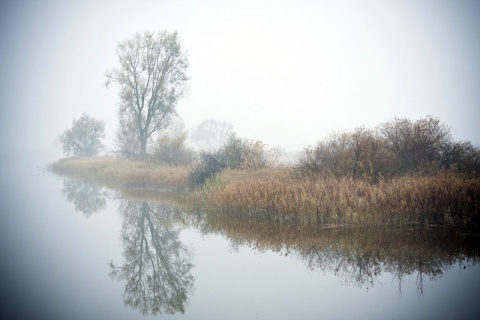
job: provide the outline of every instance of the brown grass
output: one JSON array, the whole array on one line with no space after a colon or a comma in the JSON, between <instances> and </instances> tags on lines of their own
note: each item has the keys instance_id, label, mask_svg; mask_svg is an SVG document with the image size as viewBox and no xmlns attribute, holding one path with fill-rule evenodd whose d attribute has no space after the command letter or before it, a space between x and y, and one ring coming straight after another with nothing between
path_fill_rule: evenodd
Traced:
<instances>
[{"instance_id":1,"label":"brown grass","mask_svg":"<svg viewBox=\"0 0 480 320\"><path fill-rule=\"evenodd\" d=\"M188 174L191 170L186 167L163 166L152 163L140 162L135 162L121 159L111 158L74 158L57 161L49 166L54 173L85 179L116 188L175 188L183 188L188 186Z\"/></svg>"},{"instance_id":2,"label":"brown grass","mask_svg":"<svg viewBox=\"0 0 480 320\"><path fill-rule=\"evenodd\" d=\"M190 200L202 203L208 210L250 217L264 221L293 221L305 224L323 224L350 225L425 224L478 225L480 218L480 180L451 174L441 174L431 177L404 177L381 183L373 184L363 181L354 181L350 179L322 178L308 178L297 175L294 170L287 168L279 168L253 172L225 171L207 184L204 189L193 194Z\"/></svg>"},{"instance_id":3,"label":"brown grass","mask_svg":"<svg viewBox=\"0 0 480 320\"><path fill-rule=\"evenodd\" d=\"M403 177L375 184L369 182L345 178L321 177L314 178L300 175L293 168L280 167L252 171L226 170L220 173L201 188L186 194L183 199L182 207L190 209L201 208L212 213L219 213L268 222L276 221L280 223L293 222L308 225L354 225L358 226L373 225L442 225L465 226L476 229L480 228L480 179L447 172L431 176ZM188 175L192 168L163 166L150 163L129 161L112 158L84 158L60 160L50 166L55 173L86 179L116 189L134 188L169 190L188 188Z\"/></svg>"}]
</instances>

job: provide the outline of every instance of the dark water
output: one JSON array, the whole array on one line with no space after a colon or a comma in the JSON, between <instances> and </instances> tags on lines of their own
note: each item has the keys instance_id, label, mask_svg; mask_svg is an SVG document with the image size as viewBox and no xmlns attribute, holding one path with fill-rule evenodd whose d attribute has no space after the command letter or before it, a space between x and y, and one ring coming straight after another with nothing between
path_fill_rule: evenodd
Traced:
<instances>
[{"instance_id":1,"label":"dark water","mask_svg":"<svg viewBox=\"0 0 480 320\"><path fill-rule=\"evenodd\" d=\"M478 236L454 233L436 227L427 232L420 230L377 229L373 230L317 229L299 226L277 225L198 213L187 213L155 200L151 195L143 199L138 194L128 199L119 194L94 185L55 176L42 170L42 162L20 159L3 159L1 175L0 255L1 319L142 319L147 317L193 319L475 319L480 317L480 257Z\"/></svg>"}]
</instances>

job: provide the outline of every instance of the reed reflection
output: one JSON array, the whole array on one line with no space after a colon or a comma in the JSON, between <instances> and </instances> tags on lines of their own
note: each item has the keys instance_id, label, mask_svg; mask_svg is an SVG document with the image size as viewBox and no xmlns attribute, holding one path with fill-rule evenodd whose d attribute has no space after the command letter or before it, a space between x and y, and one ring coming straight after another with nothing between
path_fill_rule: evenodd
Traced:
<instances>
[{"instance_id":1,"label":"reed reflection","mask_svg":"<svg viewBox=\"0 0 480 320\"><path fill-rule=\"evenodd\" d=\"M164 313L172 314L180 312L184 313L187 300L193 288L194 278L191 273L192 266L190 250L179 241L180 228L175 223L181 215L180 211L167 206L156 204L151 204L145 201L139 202L123 199L119 201L119 211L123 217L123 224L121 236L123 244L123 253L125 260L123 264L110 263L112 277L120 281L125 281L124 296L124 303L133 308L140 310L144 315Z\"/></svg>"},{"instance_id":2,"label":"reed reflection","mask_svg":"<svg viewBox=\"0 0 480 320\"><path fill-rule=\"evenodd\" d=\"M106 199L107 193L102 186L100 187L92 183L71 179L65 179L63 183L62 195L70 202L74 203L75 211L83 213L87 217L88 217L106 207Z\"/></svg>"},{"instance_id":3,"label":"reed reflection","mask_svg":"<svg viewBox=\"0 0 480 320\"><path fill-rule=\"evenodd\" d=\"M390 273L398 286L399 294L402 295L402 285L406 276L416 275L418 295L424 294L425 283L440 277L453 267L465 268L480 261L480 240L477 234L465 234L445 228L363 228L317 227L240 217L234 214L210 214L199 212L188 214L178 209L157 203L174 203L179 199L168 193L148 193L138 190L130 190L128 196L137 200L128 200L117 194L118 211L123 215L122 240L125 260L123 264L111 263L111 277L125 282L124 303L147 314L184 312L189 295L193 289L194 279L191 273L192 265L190 251L178 240L182 224L193 225L205 234L220 234L228 239L233 249L245 245L261 252L268 250L294 257L304 262L308 269L333 274L345 285L356 285L367 289L379 283L382 273ZM75 206L76 210L88 215L105 207L106 192L94 185L74 180L66 180L62 192Z\"/></svg>"},{"instance_id":4,"label":"reed reflection","mask_svg":"<svg viewBox=\"0 0 480 320\"><path fill-rule=\"evenodd\" d=\"M262 252L268 250L295 257L303 261L309 270L315 270L336 275L344 285L356 285L368 289L380 281L380 275L385 272L392 274L394 281L398 284L399 294L402 295L402 284L406 276L416 274L418 295L423 295L425 282L442 276L445 271L457 266L461 269L480 262L480 246L478 235L469 235L442 228L419 229L365 228L358 229L340 228L316 228L307 226L248 220L229 215L212 215L206 214L199 226L204 234L212 233L221 234L229 239L233 248L245 245Z\"/></svg>"}]
</instances>

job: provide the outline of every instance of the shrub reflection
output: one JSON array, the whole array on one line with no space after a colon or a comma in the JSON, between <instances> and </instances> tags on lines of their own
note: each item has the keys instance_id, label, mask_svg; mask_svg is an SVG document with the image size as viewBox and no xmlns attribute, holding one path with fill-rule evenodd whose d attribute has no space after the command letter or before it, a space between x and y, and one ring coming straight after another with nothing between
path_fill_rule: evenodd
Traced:
<instances>
[{"instance_id":1,"label":"shrub reflection","mask_svg":"<svg viewBox=\"0 0 480 320\"><path fill-rule=\"evenodd\" d=\"M203 218L197 222L203 233L214 233L223 235L229 239L233 249L245 245L262 252L268 250L295 257L303 261L308 269L332 273L339 278L342 283L348 285L357 285L368 289L379 281L379 277L384 271L393 274L401 295L404 276L416 274L418 294L423 295L425 280L441 277L444 272L457 265L464 268L480 261L480 246L477 235L460 234L459 232L443 228L418 229L358 228L345 228L331 227L317 228L295 224L284 224L243 219L230 215L221 215L205 214Z\"/></svg>"},{"instance_id":2,"label":"shrub reflection","mask_svg":"<svg viewBox=\"0 0 480 320\"><path fill-rule=\"evenodd\" d=\"M206 213L202 212L188 213L160 203L175 202L169 193L142 193L130 191L129 197L136 198L135 202L117 195L118 210L123 218L121 235L125 260L123 264L110 263L112 278L125 282L124 297L125 304L139 310L144 314L173 313L185 312L185 306L193 288L194 279L191 273L192 266L190 250L179 241L179 235L182 225L193 225L206 235L212 233L226 236L234 250L243 244L261 252L271 250L286 256L292 256L304 262L308 269L333 274L344 284L361 286L367 289L379 282L381 273L392 274L401 295L403 282L406 276L416 275L418 294L423 295L425 281L441 277L443 273L456 266L463 268L476 264L480 261L480 235L462 233L458 230L436 227L412 229L395 227L359 228L344 228L332 225L320 227L308 225L283 223L251 218L242 215ZM73 202L77 210L88 216L106 206L106 191L95 185L74 180L65 180L62 192L69 201Z\"/></svg>"}]
</instances>

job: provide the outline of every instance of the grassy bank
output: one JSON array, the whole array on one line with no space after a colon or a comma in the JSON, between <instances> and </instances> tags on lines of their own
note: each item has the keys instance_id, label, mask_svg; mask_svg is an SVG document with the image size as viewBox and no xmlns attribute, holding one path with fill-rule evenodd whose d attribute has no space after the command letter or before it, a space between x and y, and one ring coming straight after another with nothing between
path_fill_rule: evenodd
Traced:
<instances>
[{"instance_id":1,"label":"grassy bank","mask_svg":"<svg viewBox=\"0 0 480 320\"><path fill-rule=\"evenodd\" d=\"M203 185L183 195L184 205L191 209L201 209L211 213L217 213L267 222L291 222L316 225L414 225L442 225L465 226L475 229L480 228L480 179L464 176L450 172L441 173L431 176L402 177L379 183L373 183L345 178L302 176L294 169L286 167L252 170L223 170ZM189 175L193 168L186 167L171 167L142 162L135 162L110 158L63 159L51 165L52 171L59 174L85 179L113 188L145 188L149 189L178 188L186 189L189 185Z\"/></svg>"},{"instance_id":2,"label":"grassy bank","mask_svg":"<svg viewBox=\"0 0 480 320\"><path fill-rule=\"evenodd\" d=\"M84 179L115 188L147 188L151 189L162 188L183 188L188 186L188 176L190 169L186 167L163 166L152 163L142 162L137 162L113 158L72 158L60 160L50 165L50 169L55 173L72 177Z\"/></svg>"}]
</instances>

